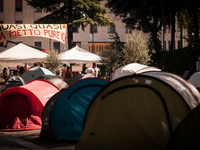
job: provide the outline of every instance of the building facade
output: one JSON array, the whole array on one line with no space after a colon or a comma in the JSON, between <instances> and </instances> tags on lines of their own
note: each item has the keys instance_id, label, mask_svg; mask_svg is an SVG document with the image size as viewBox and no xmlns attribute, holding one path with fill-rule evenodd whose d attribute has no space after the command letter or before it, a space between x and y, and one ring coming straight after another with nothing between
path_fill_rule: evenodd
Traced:
<instances>
[{"instance_id":1,"label":"building facade","mask_svg":"<svg viewBox=\"0 0 200 150\"><path fill-rule=\"evenodd\" d=\"M92 26L90 25L87 26L84 31L80 28L75 28L73 34L74 47L76 45L93 53L100 54L105 44L113 41L109 39L109 35L114 33L115 31L118 33L121 42L125 42L125 35L131 33L130 26L126 26L126 24L122 22L120 18L115 16L111 11L107 16L113 19L111 20L116 22L116 24L109 27L105 27L95 26L94 25L92 33ZM28 5L25 0L0 0L0 24L33 24L35 20L44 16L47 15L46 13L37 8L33 8ZM22 42L29 45L33 46L42 47L40 48L51 50L56 49L61 52L68 50L67 38L65 44L51 39L39 37L24 37L22 38L18 38L11 40L14 42ZM164 49L169 50L171 38L170 29L165 33ZM175 50L180 46L180 33L176 25L175 42ZM5 48L6 42L2 42L4 43L0 43L0 52L11 47L15 46L15 44L9 42ZM150 35L146 33L142 35L144 35L144 40L148 41ZM183 41L183 46L186 46L186 41ZM106 2L102 2L102 6L105 6ZM162 33L160 39L162 42ZM184 35L186 34L184 31Z\"/></svg>"}]
</instances>

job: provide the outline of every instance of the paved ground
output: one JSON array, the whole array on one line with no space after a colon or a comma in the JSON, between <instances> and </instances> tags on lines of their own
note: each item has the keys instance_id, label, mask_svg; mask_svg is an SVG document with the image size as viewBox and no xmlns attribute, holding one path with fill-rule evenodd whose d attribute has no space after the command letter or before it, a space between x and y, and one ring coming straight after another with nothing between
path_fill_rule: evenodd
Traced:
<instances>
[{"instance_id":1,"label":"paved ground","mask_svg":"<svg viewBox=\"0 0 200 150\"><path fill-rule=\"evenodd\" d=\"M77 143L77 142L59 141L53 141L49 139L43 139L39 137L40 131L41 130L30 130L28 131L3 132L0 132L0 150L31 150L29 149L38 150L74 150Z\"/></svg>"}]
</instances>

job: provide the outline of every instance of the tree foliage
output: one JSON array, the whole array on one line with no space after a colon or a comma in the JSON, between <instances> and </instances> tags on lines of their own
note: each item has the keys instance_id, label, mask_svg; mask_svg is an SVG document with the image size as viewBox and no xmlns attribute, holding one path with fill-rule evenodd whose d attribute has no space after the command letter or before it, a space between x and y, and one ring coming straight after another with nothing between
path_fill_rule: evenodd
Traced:
<instances>
[{"instance_id":1,"label":"tree foliage","mask_svg":"<svg viewBox=\"0 0 200 150\"><path fill-rule=\"evenodd\" d=\"M150 63L150 56L147 42L143 39L143 36L141 31L137 34L135 30L132 34L128 34L125 36L126 40L126 42L123 49L123 57L124 59L123 64L126 65L132 63L138 63L142 64L147 65Z\"/></svg>"},{"instance_id":2,"label":"tree foliage","mask_svg":"<svg viewBox=\"0 0 200 150\"><path fill-rule=\"evenodd\" d=\"M100 62L105 65L107 69L111 69L109 68L115 69L119 68L122 64L122 60L123 58L122 53L122 49L120 39L117 33L116 32L112 35L108 35L110 36L109 39L114 40L113 42L109 43L105 46L105 48L102 53L101 57L101 61Z\"/></svg>"},{"instance_id":3,"label":"tree foliage","mask_svg":"<svg viewBox=\"0 0 200 150\"><path fill-rule=\"evenodd\" d=\"M159 0L150 0L152 1L146 0L142 0L138 1L134 0L127 0L125 1L121 0L117 1L113 0L108 0L107 5L108 8L112 9L115 15L120 16L123 20L123 22L130 26L134 29L142 30L144 32L149 32L151 37L151 42L150 40L153 49L157 52L161 51L161 45L158 34L161 30L162 24L161 5L161 1Z\"/></svg>"},{"instance_id":4,"label":"tree foliage","mask_svg":"<svg viewBox=\"0 0 200 150\"><path fill-rule=\"evenodd\" d=\"M28 5L30 5L35 8L36 7L38 7L42 9L49 14L35 21L35 23L59 24L67 24L68 40L68 49L72 49L73 39L73 26L79 27L81 26L83 30L89 24L97 24L101 26L109 26L109 25L114 23L114 22L110 20L110 18L106 16L108 11L105 7L101 7L101 2L104 0L41 0L26 0ZM81 12L83 15L83 13L87 14L86 17L81 17ZM60 7L56 7L59 6L56 4L60 4Z\"/></svg>"},{"instance_id":5,"label":"tree foliage","mask_svg":"<svg viewBox=\"0 0 200 150\"><path fill-rule=\"evenodd\" d=\"M51 51L50 51L46 58L46 60L50 67L49 70L51 70L53 72L58 68L61 63L61 58L59 54L57 54L59 53L54 50L53 50Z\"/></svg>"},{"instance_id":6,"label":"tree foliage","mask_svg":"<svg viewBox=\"0 0 200 150\"><path fill-rule=\"evenodd\" d=\"M115 1L117 0L107 0L107 7L113 10L114 14L123 18L123 22L129 25L133 25L133 29L138 29L150 33L150 43L152 44L152 48L158 52L160 52L161 48L161 44L159 40L159 35L162 27L166 28L167 26L171 26L171 49L174 49L175 33L175 20L178 16L178 22L180 29L184 27L188 29L188 41L191 46L199 46L199 29L200 19L199 15L200 11L200 0L187 0L183 1L177 0L139 0L141 1L133 0L127 0L125 1L121 0Z\"/></svg>"}]
</instances>

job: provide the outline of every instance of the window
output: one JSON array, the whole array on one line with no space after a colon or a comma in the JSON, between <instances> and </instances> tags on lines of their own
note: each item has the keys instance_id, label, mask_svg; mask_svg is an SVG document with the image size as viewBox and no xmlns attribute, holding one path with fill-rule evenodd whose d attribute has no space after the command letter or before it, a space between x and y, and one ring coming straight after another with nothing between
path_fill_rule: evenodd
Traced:
<instances>
[{"instance_id":1,"label":"window","mask_svg":"<svg viewBox=\"0 0 200 150\"><path fill-rule=\"evenodd\" d=\"M0 0L0 11L3 11L3 0Z\"/></svg>"},{"instance_id":2,"label":"window","mask_svg":"<svg viewBox=\"0 0 200 150\"><path fill-rule=\"evenodd\" d=\"M182 48L181 47L181 43L179 39L178 41L178 49Z\"/></svg>"},{"instance_id":3,"label":"window","mask_svg":"<svg viewBox=\"0 0 200 150\"><path fill-rule=\"evenodd\" d=\"M34 46L35 45L37 47L42 47L42 46L41 42L35 42Z\"/></svg>"},{"instance_id":4,"label":"window","mask_svg":"<svg viewBox=\"0 0 200 150\"><path fill-rule=\"evenodd\" d=\"M15 0L15 11L22 11L22 0Z\"/></svg>"},{"instance_id":5,"label":"window","mask_svg":"<svg viewBox=\"0 0 200 150\"><path fill-rule=\"evenodd\" d=\"M15 24L22 24L22 21L15 21Z\"/></svg>"},{"instance_id":6,"label":"window","mask_svg":"<svg viewBox=\"0 0 200 150\"><path fill-rule=\"evenodd\" d=\"M126 33L132 33L132 27L126 26Z\"/></svg>"},{"instance_id":7,"label":"window","mask_svg":"<svg viewBox=\"0 0 200 150\"><path fill-rule=\"evenodd\" d=\"M176 42L174 40L173 44L174 42L173 48L175 51L176 47Z\"/></svg>"},{"instance_id":8,"label":"window","mask_svg":"<svg viewBox=\"0 0 200 150\"><path fill-rule=\"evenodd\" d=\"M35 9L34 7L34 12L42 12L42 9L40 7L36 7Z\"/></svg>"},{"instance_id":9,"label":"window","mask_svg":"<svg viewBox=\"0 0 200 150\"><path fill-rule=\"evenodd\" d=\"M90 25L90 33L97 33L97 25Z\"/></svg>"},{"instance_id":10,"label":"window","mask_svg":"<svg viewBox=\"0 0 200 150\"><path fill-rule=\"evenodd\" d=\"M164 41L164 49L166 52L166 41Z\"/></svg>"},{"instance_id":11,"label":"window","mask_svg":"<svg viewBox=\"0 0 200 150\"><path fill-rule=\"evenodd\" d=\"M60 53L60 42L54 42L53 44L55 51L58 51L56 52Z\"/></svg>"},{"instance_id":12,"label":"window","mask_svg":"<svg viewBox=\"0 0 200 150\"><path fill-rule=\"evenodd\" d=\"M73 33L79 33L78 28L77 26L73 25L72 26Z\"/></svg>"},{"instance_id":13,"label":"window","mask_svg":"<svg viewBox=\"0 0 200 150\"><path fill-rule=\"evenodd\" d=\"M115 25L113 23L108 29L108 33L114 33L115 31Z\"/></svg>"},{"instance_id":14,"label":"window","mask_svg":"<svg viewBox=\"0 0 200 150\"><path fill-rule=\"evenodd\" d=\"M168 33L172 32L171 31L171 27L169 25L168 27Z\"/></svg>"},{"instance_id":15,"label":"window","mask_svg":"<svg viewBox=\"0 0 200 150\"><path fill-rule=\"evenodd\" d=\"M171 50L171 41L168 41L168 49Z\"/></svg>"}]
</instances>

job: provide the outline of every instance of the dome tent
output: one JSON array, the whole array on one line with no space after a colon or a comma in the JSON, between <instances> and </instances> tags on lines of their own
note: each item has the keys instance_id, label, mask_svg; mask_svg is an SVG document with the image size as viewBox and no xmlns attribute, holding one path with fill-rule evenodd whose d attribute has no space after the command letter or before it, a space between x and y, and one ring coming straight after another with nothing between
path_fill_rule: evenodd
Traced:
<instances>
[{"instance_id":1,"label":"dome tent","mask_svg":"<svg viewBox=\"0 0 200 150\"><path fill-rule=\"evenodd\" d=\"M129 75L136 74L148 71L160 71L160 69L155 68L155 67L143 65L144 64L134 63L130 63L130 64L123 66L117 69L114 73L111 80L112 81L118 78Z\"/></svg>"},{"instance_id":2,"label":"dome tent","mask_svg":"<svg viewBox=\"0 0 200 150\"><path fill-rule=\"evenodd\" d=\"M44 138L46 137L50 137L51 135L50 127L49 124L50 116L52 105L60 95L65 89L62 89L62 90L58 92L50 98L43 109L42 114L42 118L41 116L42 122L42 128L40 133L40 137Z\"/></svg>"},{"instance_id":3,"label":"dome tent","mask_svg":"<svg viewBox=\"0 0 200 150\"><path fill-rule=\"evenodd\" d=\"M45 75L54 75L55 76L51 71L45 68L41 67L35 67L31 68L24 72L21 76L21 78L23 78L26 83L27 83L35 79L40 76Z\"/></svg>"},{"instance_id":4,"label":"dome tent","mask_svg":"<svg viewBox=\"0 0 200 150\"><path fill-rule=\"evenodd\" d=\"M188 83L189 82L194 86L197 88L200 88L200 72L196 72L188 79Z\"/></svg>"},{"instance_id":5,"label":"dome tent","mask_svg":"<svg viewBox=\"0 0 200 150\"><path fill-rule=\"evenodd\" d=\"M72 77L67 80L66 81L68 85L70 85L78 81L79 80L87 78L89 78L96 77L94 75L89 73L90 74L78 74Z\"/></svg>"},{"instance_id":6,"label":"dome tent","mask_svg":"<svg viewBox=\"0 0 200 150\"><path fill-rule=\"evenodd\" d=\"M14 76L9 79L8 80L4 86L1 92L1 94L6 90L12 87L14 87L21 86L26 84L22 78L18 76Z\"/></svg>"},{"instance_id":7,"label":"dome tent","mask_svg":"<svg viewBox=\"0 0 200 150\"><path fill-rule=\"evenodd\" d=\"M141 74L136 74L120 78L103 87L95 96L88 107L83 124L83 132L76 147L76 150L91 149L164 149L170 137L179 124L200 102L200 96L196 88L180 77L169 73L157 71L147 72ZM173 81L174 86L170 85Z\"/></svg>"},{"instance_id":8,"label":"dome tent","mask_svg":"<svg viewBox=\"0 0 200 150\"><path fill-rule=\"evenodd\" d=\"M166 148L166 150L171 150L186 149L190 149L194 150L195 149L200 149L199 140L200 142L200 136L199 138L200 132L200 128L199 130L200 124L200 105L199 105L194 109L193 109L191 113L186 117L185 118L179 125L168 142Z\"/></svg>"},{"instance_id":9,"label":"dome tent","mask_svg":"<svg viewBox=\"0 0 200 150\"><path fill-rule=\"evenodd\" d=\"M36 78L37 79L41 79L46 80L50 82L59 88L60 90L63 89L67 88L69 85L63 80L61 80L63 79L59 77L54 75L42 75Z\"/></svg>"},{"instance_id":10,"label":"dome tent","mask_svg":"<svg viewBox=\"0 0 200 150\"><path fill-rule=\"evenodd\" d=\"M43 109L42 124L42 128L40 136L43 137L49 137L49 133L51 133L51 137L55 139L74 140L78 140L81 135L82 131L82 125L84 117L84 115L89 104L92 99L99 90L104 86L110 82L108 81L103 79L97 78L88 78L79 81L73 84L69 87L61 92L56 96L53 96L46 105L44 111Z\"/></svg>"},{"instance_id":11,"label":"dome tent","mask_svg":"<svg viewBox=\"0 0 200 150\"><path fill-rule=\"evenodd\" d=\"M1 94L0 99L0 129L1 131L14 130L23 130L40 129L41 127L41 116L43 108L48 100L49 100L51 96L52 96L59 91L59 89L51 83L47 81L43 80L33 80L27 84L22 86L10 88L3 93Z\"/></svg>"}]
</instances>

